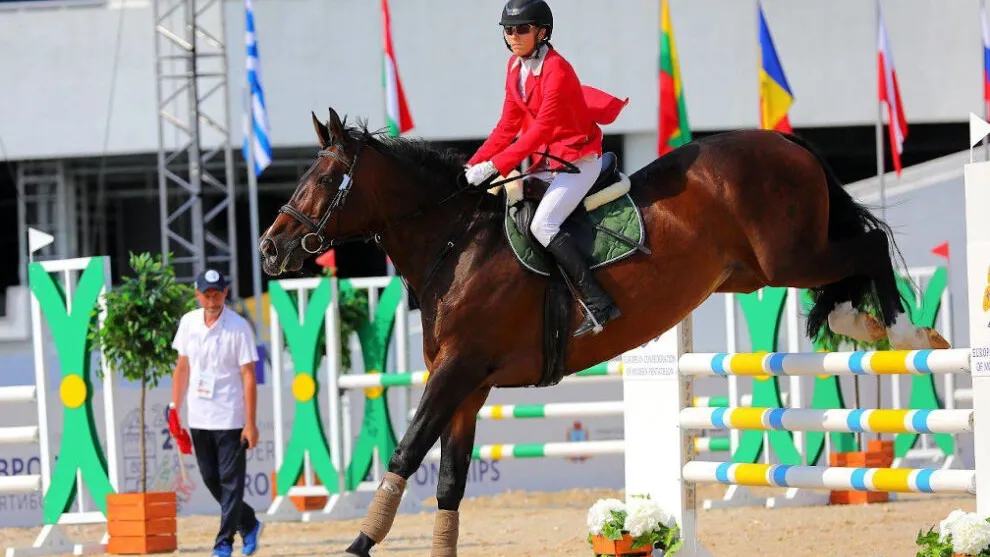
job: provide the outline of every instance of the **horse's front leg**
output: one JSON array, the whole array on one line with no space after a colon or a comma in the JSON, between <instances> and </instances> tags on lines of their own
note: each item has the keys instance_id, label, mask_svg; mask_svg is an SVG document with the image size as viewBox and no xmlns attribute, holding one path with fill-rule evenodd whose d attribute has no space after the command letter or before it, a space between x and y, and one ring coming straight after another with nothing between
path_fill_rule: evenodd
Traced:
<instances>
[{"instance_id":1,"label":"horse's front leg","mask_svg":"<svg viewBox=\"0 0 990 557\"><path fill-rule=\"evenodd\" d=\"M347 549L347 553L363 557L370 557L370 549L385 538L392 525L405 488L407 479L416 471L466 398L479 388L487 375L487 367L461 358L449 358L444 361L431 373L416 411L410 424L390 459L388 471L377 489L357 537Z\"/></svg>"},{"instance_id":2,"label":"horse's front leg","mask_svg":"<svg viewBox=\"0 0 990 557\"><path fill-rule=\"evenodd\" d=\"M458 509L465 491L474 444L477 420L477 414L487 399L491 388L483 387L472 394L463 402L444 431L441 440L442 445L438 484L436 492L438 503L438 509L435 519L431 557L456 557L459 528L459 516Z\"/></svg>"}]
</instances>

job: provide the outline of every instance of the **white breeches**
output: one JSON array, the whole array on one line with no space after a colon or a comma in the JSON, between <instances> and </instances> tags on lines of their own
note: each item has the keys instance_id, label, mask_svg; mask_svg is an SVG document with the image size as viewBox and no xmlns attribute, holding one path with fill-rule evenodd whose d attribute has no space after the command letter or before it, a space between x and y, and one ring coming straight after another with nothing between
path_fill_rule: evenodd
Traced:
<instances>
[{"instance_id":1,"label":"white breeches","mask_svg":"<svg viewBox=\"0 0 990 557\"><path fill-rule=\"evenodd\" d=\"M601 172L601 160L599 156L591 154L572 163L580 170L579 174L559 172L553 178L544 196L536 209L532 220L531 231L535 237L544 247L548 246L566 219L583 200ZM535 175L545 180L550 177L550 172Z\"/></svg>"}]
</instances>

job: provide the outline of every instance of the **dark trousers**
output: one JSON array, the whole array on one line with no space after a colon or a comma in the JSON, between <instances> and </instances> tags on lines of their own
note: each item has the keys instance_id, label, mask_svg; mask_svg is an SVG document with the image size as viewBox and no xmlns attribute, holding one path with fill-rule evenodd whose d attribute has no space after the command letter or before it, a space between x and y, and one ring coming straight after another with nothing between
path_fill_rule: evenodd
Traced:
<instances>
[{"instance_id":1,"label":"dark trousers","mask_svg":"<svg viewBox=\"0 0 990 557\"><path fill-rule=\"evenodd\" d=\"M246 470L246 457L245 450L241 443L241 430L208 430L190 429L191 437L198 465L204 484L221 506L221 524L215 543L216 548L224 540L232 545L236 532L243 536L252 531L258 523L254 509L243 500Z\"/></svg>"}]
</instances>

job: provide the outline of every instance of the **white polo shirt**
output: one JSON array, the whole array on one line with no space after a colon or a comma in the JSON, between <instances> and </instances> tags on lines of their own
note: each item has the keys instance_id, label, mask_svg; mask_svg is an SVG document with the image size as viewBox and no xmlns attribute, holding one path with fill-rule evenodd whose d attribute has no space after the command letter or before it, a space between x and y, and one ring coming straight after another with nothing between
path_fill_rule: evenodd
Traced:
<instances>
[{"instance_id":1,"label":"white polo shirt","mask_svg":"<svg viewBox=\"0 0 990 557\"><path fill-rule=\"evenodd\" d=\"M244 392L240 366L256 361L258 357L252 328L246 320L230 308L224 307L219 318L208 328L202 308L191 311L182 317L172 345L180 355L189 357L190 376L186 397L188 427L197 429L216 430L242 429L246 421Z\"/></svg>"}]
</instances>

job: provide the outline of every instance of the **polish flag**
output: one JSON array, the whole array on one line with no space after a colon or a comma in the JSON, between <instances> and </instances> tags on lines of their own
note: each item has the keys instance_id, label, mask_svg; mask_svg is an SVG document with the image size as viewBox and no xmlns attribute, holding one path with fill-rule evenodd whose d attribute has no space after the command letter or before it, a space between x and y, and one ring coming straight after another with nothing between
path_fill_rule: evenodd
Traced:
<instances>
[{"instance_id":1,"label":"polish flag","mask_svg":"<svg viewBox=\"0 0 990 557\"><path fill-rule=\"evenodd\" d=\"M900 157L903 151L903 143L907 136L908 129L898 85L894 61L882 15L878 7L878 19L879 23L878 36L878 66L879 100L886 105L888 118L888 125L893 161L896 173L900 176L902 167Z\"/></svg>"}]
</instances>

